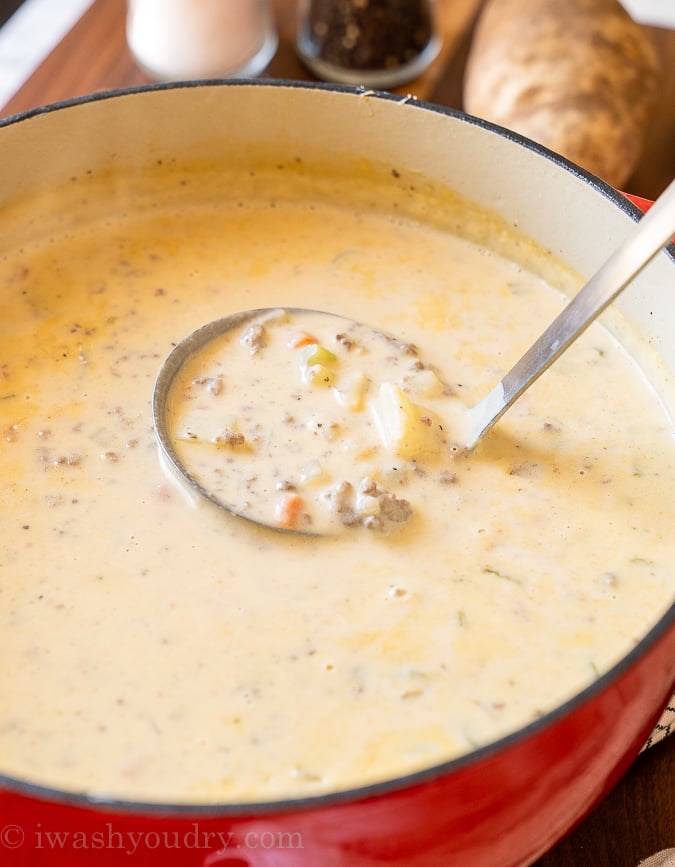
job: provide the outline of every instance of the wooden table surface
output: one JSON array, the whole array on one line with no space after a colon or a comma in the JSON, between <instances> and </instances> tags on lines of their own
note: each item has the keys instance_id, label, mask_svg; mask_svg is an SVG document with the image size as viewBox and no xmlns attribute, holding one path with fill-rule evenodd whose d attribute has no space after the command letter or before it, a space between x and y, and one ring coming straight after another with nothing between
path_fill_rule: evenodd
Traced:
<instances>
[{"instance_id":1,"label":"wooden table surface","mask_svg":"<svg viewBox=\"0 0 675 867\"><path fill-rule=\"evenodd\" d=\"M660 850L675 846L675 734L639 757L621 783L597 809L551 852L537 862L536 867L637 867L639 861ZM101 90L142 84L148 80L134 62L125 43L125 0L98 0L0 112L3 117L41 105ZM482 0L438 0L438 16L445 43L438 60L420 78L400 91L455 108L461 108L461 82L471 31ZM675 32L656 30L654 34L668 67L662 95L662 110L657 113L645 157L626 187L626 191L649 198L655 197L675 175ZM264 75L269 77L306 80L312 77L296 57L293 48L294 0L275 0L280 37L279 50Z\"/></svg>"},{"instance_id":2,"label":"wooden table surface","mask_svg":"<svg viewBox=\"0 0 675 867\"><path fill-rule=\"evenodd\" d=\"M125 0L95 0L94 4L18 92L0 110L0 117L23 111L33 107L92 92L147 83L148 79L133 61L125 42ZM462 108L461 83L473 24L484 0L437 0L437 14L444 45L437 60L418 80L398 89L402 93L411 93L419 98L456 108ZM648 198L655 198L675 176L675 31L651 29L664 63L665 73L658 109L655 113L642 161L625 187L625 191ZM266 77L293 79L312 79L311 75L295 55L293 44L296 0L274 0L280 37L279 50L265 73Z\"/></svg>"}]
</instances>

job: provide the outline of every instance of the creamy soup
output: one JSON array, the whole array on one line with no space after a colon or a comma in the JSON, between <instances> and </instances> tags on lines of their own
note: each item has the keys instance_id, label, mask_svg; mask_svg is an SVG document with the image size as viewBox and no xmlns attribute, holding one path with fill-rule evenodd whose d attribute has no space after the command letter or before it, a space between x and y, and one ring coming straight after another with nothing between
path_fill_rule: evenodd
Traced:
<instances>
[{"instance_id":1,"label":"creamy soup","mask_svg":"<svg viewBox=\"0 0 675 867\"><path fill-rule=\"evenodd\" d=\"M204 802L300 797L383 780L465 753L535 719L588 684L631 648L674 598L675 449L672 422L639 368L608 330L596 324L516 405L470 456L453 454L446 441L422 467L418 452L402 454L391 413L375 440L389 461L347 480L357 489L366 477L411 509L391 532L369 532L364 523L324 537L274 532L183 494L159 462L150 402L157 370L172 346L196 327L232 312L257 307L309 307L357 320L418 348L423 363L464 407L478 402L561 308L574 277L487 215L483 218L464 203L413 190L400 172L372 188L359 179L313 183L291 168L228 174L165 166L128 185L112 177L74 180L70 191L29 205L40 218L11 245L15 214L7 210L0 269L0 381L2 504L0 515L0 772L67 789L134 799ZM208 370L191 374L190 385L226 401L232 380ZM387 379L395 396L434 412L432 396L401 377ZM226 414L218 447L182 445L223 454L245 445ZM350 409L325 441L337 451L350 436ZM293 486L319 456L311 454L275 480ZM324 433L296 408L290 411L318 442ZM241 400L259 410L261 394L253 383ZM367 518L380 494L360 489ZM306 395L313 385L302 378L286 393ZM340 381L325 390L340 411ZM399 458L407 480L404 494L396 485ZM341 384L346 404L360 391ZM303 359L306 369L332 359ZM339 356L321 335L315 344Z\"/></svg>"},{"instance_id":2,"label":"creamy soup","mask_svg":"<svg viewBox=\"0 0 675 867\"><path fill-rule=\"evenodd\" d=\"M166 362L168 388L162 388L163 372L157 388L158 431L169 465L178 470L178 481L194 481L199 492L238 514L268 526L302 533L325 534L361 528L386 533L400 529L412 519L415 509L404 496L433 497L433 486L456 483L452 459L467 453L462 444L467 410L450 386L422 359L416 346L352 321L318 311L277 308L218 320L186 338ZM429 479L420 486L413 483L420 477Z\"/></svg>"}]
</instances>

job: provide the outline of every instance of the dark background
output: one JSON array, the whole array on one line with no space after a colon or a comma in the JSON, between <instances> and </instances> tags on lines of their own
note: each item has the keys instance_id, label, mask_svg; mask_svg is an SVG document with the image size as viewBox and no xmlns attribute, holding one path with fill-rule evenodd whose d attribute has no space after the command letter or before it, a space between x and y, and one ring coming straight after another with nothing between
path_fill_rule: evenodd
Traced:
<instances>
[{"instance_id":1,"label":"dark background","mask_svg":"<svg viewBox=\"0 0 675 867\"><path fill-rule=\"evenodd\" d=\"M8 18L12 15L21 4L23 0L0 0L0 26L5 23Z\"/></svg>"}]
</instances>

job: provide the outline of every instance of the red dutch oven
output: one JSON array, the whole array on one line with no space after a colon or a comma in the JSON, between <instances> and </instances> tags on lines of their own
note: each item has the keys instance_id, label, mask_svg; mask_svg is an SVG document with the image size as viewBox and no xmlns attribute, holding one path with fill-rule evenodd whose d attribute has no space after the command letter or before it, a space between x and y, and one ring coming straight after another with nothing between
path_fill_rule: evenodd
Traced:
<instances>
[{"instance_id":1,"label":"red dutch oven","mask_svg":"<svg viewBox=\"0 0 675 867\"><path fill-rule=\"evenodd\" d=\"M181 806L106 801L35 786L28 781L0 777L1 864L11 867L22 865L162 864L186 867L371 867L384 864L405 867L525 867L551 847L609 791L639 752L675 686L675 603L626 657L586 690L531 725L471 754L412 775L371 786L308 799L244 805ZM211 83L160 86L100 95L31 112L0 123L0 196L8 200L54 186L80 171L114 164L140 168L154 158L202 156L223 160L250 147L277 160L289 154L307 159L361 157L419 172L491 208L585 274L590 274L629 231L641 212L621 194L556 155L512 133L458 113L397 97L344 88L278 82ZM637 330L657 349L670 376L675 376L675 306L672 293L675 274L673 247L656 258L618 302Z\"/></svg>"}]
</instances>

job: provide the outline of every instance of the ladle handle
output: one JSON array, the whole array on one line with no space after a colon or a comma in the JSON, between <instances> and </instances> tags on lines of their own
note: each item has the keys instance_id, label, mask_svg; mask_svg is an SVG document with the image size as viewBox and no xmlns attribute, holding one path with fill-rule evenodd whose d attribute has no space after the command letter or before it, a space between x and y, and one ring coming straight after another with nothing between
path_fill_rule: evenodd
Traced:
<instances>
[{"instance_id":1,"label":"ladle handle","mask_svg":"<svg viewBox=\"0 0 675 867\"><path fill-rule=\"evenodd\" d=\"M673 180L639 222L636 228L594 275L521 358L487 396L472 409L472 422L468 445L471 449L518 398L570 345L669 241L675 234L675 182Z\"/></svg>"}]
</instances>

